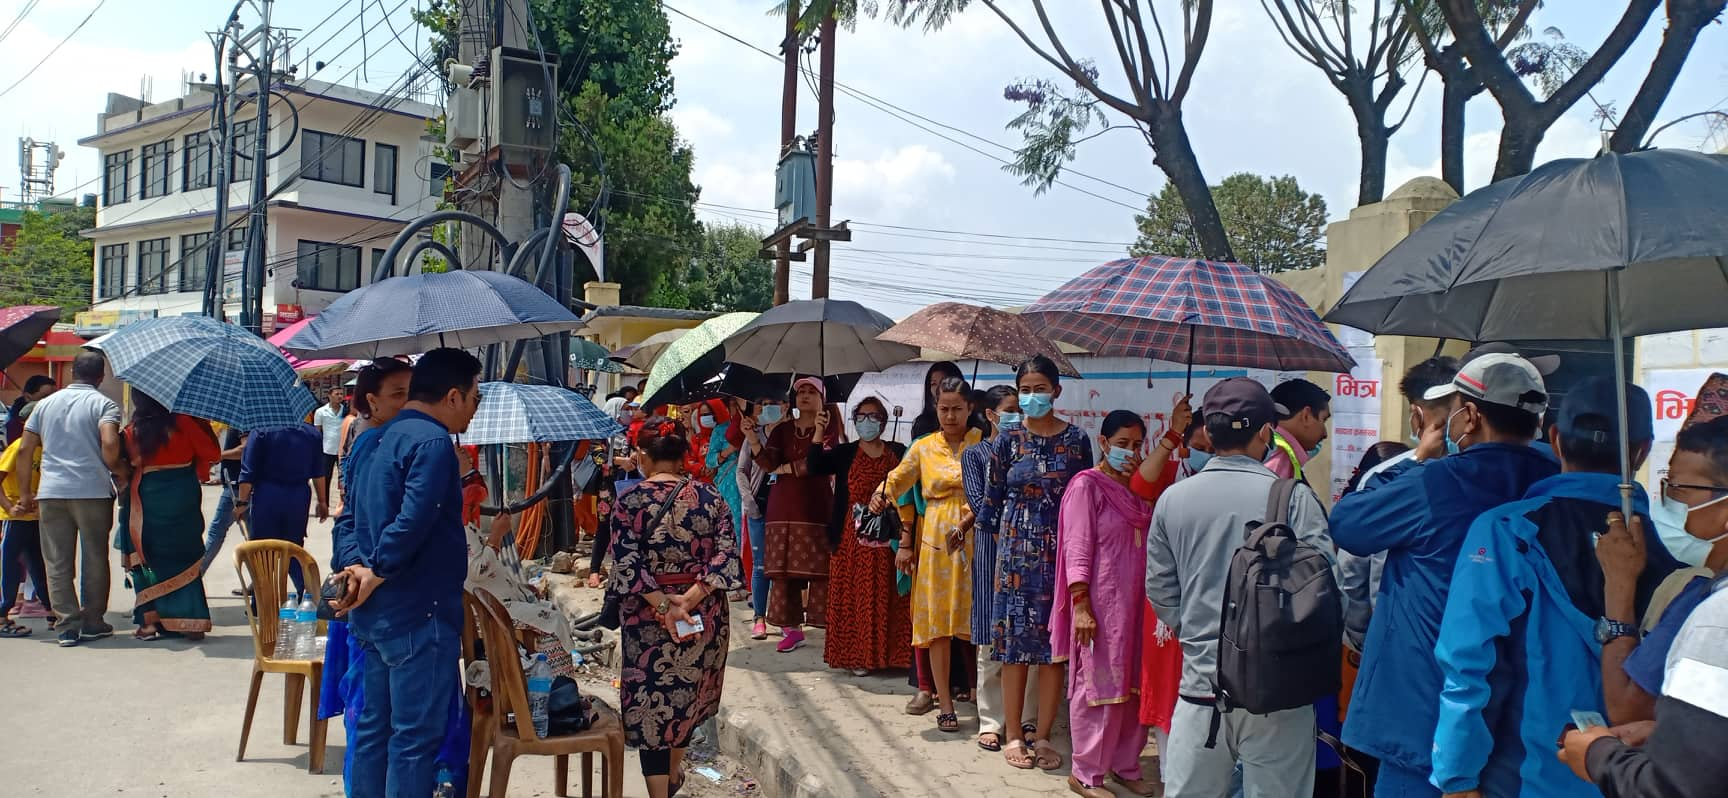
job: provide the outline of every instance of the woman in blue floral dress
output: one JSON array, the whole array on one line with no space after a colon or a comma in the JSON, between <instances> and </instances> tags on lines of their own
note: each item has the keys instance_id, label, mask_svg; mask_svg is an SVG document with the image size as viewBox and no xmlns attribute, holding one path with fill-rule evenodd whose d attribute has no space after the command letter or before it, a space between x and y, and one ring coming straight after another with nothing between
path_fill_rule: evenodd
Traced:
<instances>
[{"instance_id":1,"label":"woman in blue floral dress","mask_svg":"<svg viewBox=\"0 0 1728 798\"><path fill-rule=\"evenodd\" d=\"M1016 768L1060 769L1063 760L1049 740L1063 698L1063 664L1053 660L1050 639L1050 619L1056 592L1067 588L1056 583L1057 523L1063 492L1071 478L1094 465L1090 439L1081 429L1058 418L1052 407L1061 390L1059 373L1054 363L1041 355L1023 363L1015 376L1024 423L1003 430L994 440L989 485L991 503L1001 509L994 530L996 546L996 586L992 611L991 659L1001 662L1004 718L1022 718L1030 667L1039 667L1036 733L1032 752L1020 740L1010 740L1003 750L1006 760Z\"/></svg>"}]
</instances>

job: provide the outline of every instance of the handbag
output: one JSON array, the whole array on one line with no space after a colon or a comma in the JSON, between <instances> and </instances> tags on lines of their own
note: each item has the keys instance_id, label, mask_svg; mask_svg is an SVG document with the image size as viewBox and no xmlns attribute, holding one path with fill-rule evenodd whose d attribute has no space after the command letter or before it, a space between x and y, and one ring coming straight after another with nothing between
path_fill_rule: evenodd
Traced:
<instances>
[{"instance_id":1,"label":"handbag","mask_svg":"<svg viewBox=\"0 0 1728 798\"><path fill-rule=\"evenodd\" d=\"M549 694L548 705L548 736L563 736L582 733L588 730L598 718L589 699L582 695L576 681L561 675L554 678Z\"/></svg>"},{"instance_id":2,"label":"handbag","mask_svg":"<svg viewBox=\"0 0 1728 798\"><path fill-rule=\"evenodd\" d=\"M901 537L902 527L898 507L892 505L880 513L870 513L866 505L859 504L853 507L854 525L859 541L865 545L878 548L887 546Z\"/></svg>"},{"instance_id":3,"label":"handbag","mask_svg":"<svg viewBox=\"0 0 1728 798\"><path fill-rule=\"evenodd\" d=\"M620 607L622 595L609 584L606 596L597 623L606 629L617 630L621 625L621 611ZM678 482L675 489L657 510L644 530L651 531L657 528L674 505L690 480L686 478ZM618 534L626 530L615 530L614 534Z\"/></svg>"}]
</instances>

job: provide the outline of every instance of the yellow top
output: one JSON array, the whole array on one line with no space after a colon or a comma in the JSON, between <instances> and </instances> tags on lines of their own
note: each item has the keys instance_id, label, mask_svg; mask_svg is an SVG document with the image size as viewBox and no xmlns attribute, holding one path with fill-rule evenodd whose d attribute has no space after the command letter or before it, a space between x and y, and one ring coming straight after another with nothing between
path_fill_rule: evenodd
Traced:
<instances>
[{"instance_id":1,"label":"yellow top","mask_svg":"<svg viewBox=\"0 0 1728 798\"><path fill-rule=\"evenodd\" d=\"M15 504L19 499L21 494L18 475L17 459L22 440L15 440L0 455L0 471L5 475L0 487L7 499L7 504ZM32 513L15 515L8 512L4 507L0 507L0 520L13 521L38 521L38 514ZM33 493L40 485L42 450L39 445L35 450L33 458L36 467L33 472L32 487Z\"/></svg>"}]
</instances>

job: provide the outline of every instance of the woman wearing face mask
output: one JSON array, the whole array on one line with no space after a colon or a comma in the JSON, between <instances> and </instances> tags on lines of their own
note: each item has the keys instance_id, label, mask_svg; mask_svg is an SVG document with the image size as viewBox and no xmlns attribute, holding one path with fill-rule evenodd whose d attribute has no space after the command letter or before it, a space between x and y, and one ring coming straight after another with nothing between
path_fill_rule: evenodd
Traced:
<instances>
[{"instance_id":1,"label":"woman wearing face mask","mask_svg":"<svg viewBox=\"0 0 1728 798\"><path fill-rule=\"evenodd\" d=\"M716 399L690 405L686 412L690 428L688 438L690 449L685 458L685 473L698 481L714 483L717 464L711 464L710 450L716 439L724 446L724 430L720 427L729 418L725 413L724 404Z\"/></svg>"},{"instance_id":2,"label":"woman wearing face mask","mask_svg":"<svg viewBox=\"0 0 1728 798\"><path fill-rule=\"evenodd\" d=\"M1104 417L1098 442L1105 454L1097 466L1073 477L1063 495L1059 514L1058 591L1050 622L1053 659L1070 661L1069 707L1073 744L1071 791L1088 798L1110 798L1104 781L1111 776L1136 795L1154 795L1153 784L1142 777L1139 758L1147 733L1139 718L1140 635L1144 612L1145 541L1152 507L1128 488L1141 463L1146 433L1145 422L1132 411L1116 410Z\"/></svg>"},{"instance_id":3,"label":"woman wearing face mask","mask_svg":"<svg viewBox=\"0 0 1728 798\"><path fill-rule=\"evenodd\" d=\"M893 552L886 543L861 542L856 533L854 506L868 505L872 493L904 455L905 445L881 440L888 416L885 404L873 396L858 401L851 418L859 440L827 448L812 447L808 460L810 474L834 476L836 488L827 541L831 551L827 609L828 623L823 660L831 667L862 676L872 671L910 666L911 621L909 597L898 595ZM831 416L826 410L817 420L817 438L822 438L831 426Z\"/></svg>"},{"instance_id":4,"label":"woman wearing face mask","mask_svg":"<svg viewBox=\"0 0 1728 798\"><path fill-rule=\"evenodd\" d=\"M996 528L981 531L996 536L997 551L991 659L1003 663L1003 702L1005 718L1023 717L1029 669L1038 667L1037 722L1032 753L1019 738L1004 746L1004 757L1015 768L1059 769L1063 760L1050 740L1063 690L1063 662L1052 657L1049 625L1054 595L1062 589L1056 577L1057 519L1062 495L1071 478L1094 465L1091 442L1082 430L1056 416L1053 406L1061 391L1058 369L1048 358L1037 356L1019 366L1016 381L1024 422L995 437L990 472L990 501L1000 509Z\"/></svg>"},{"instance_id":5,"label":"woman wearing face mask","mask_svg":"<svg viewBox=\"0 0 1728 798\"><path fill-rule=\"evenodd\" d=\"M772 483L770 472L757 464L753 453L742 447L737 467L737 478L739 501L738 511L745 520L745 529L740 532L746 538L741 548L748 552L746 560L749 577L749 600L753 611L751 640L764 640L768 635L766 616L769 581L766 575L764 551L766 531L766 515ZM747 447L758 434L771 435L774 429L785 420L783 397L775 394L759 396L753 406L746 406L740 420L738 446Z\"/></svg>"},{"instance_id":6,"label":"woman wearing face mask","mask_svg":"<svg viewBox=\"0 0 1728 798\"><path fill-rule=\"evenodd\" d=\"M1662 542L1675 558L1689 567L1674 572L1655 590L1641 625L1645 633L1642 639L1621 638L1604 645L1602 660L1604 695L1612 724L1653 720L1657 696L1661 696L1669 649L1690 612L1709 595L1712 577L1728 572L1728 416L1683 429L1678 435L1666 478L1661 483L1657 502L1651 503L1650 514ZM1629 606L1645 561L1642 522L1636 515L1629 535L1619 514L1611 516L1610 532L1601 538L1596 552L1604 573L1604 594L1610 601L1619 596ZM1631 617L1629 608L1608 606L1607 612L1620 611Z\"/></svg>"},{"instance_id":7,"label":"woman wearing face mask","mask_svg":"<svg viewBox=\"0 0 1728 798\"><path fill-rule=\"evenodd\" d=\"M1018 390L1012 385L997 385L985 392L984 415L989 427L985 440L968 448L961 457L967 502L973 515L973 530L995 530L997 505L989 500L990 469L993 451L991 441L1000 429L1019 427L1022 421ZM1003 728L1021 729L1022 718L1016 717L1009 721L1003 717L1001 702L1001 664L990 658L988 646L973 646L976 665L978 710L980 721L978 746L985 751L999 752L1005 739ZM973 541L971 630L973 640L988 640L992 632L992 612L995 592L995 535L974 533Z\"/></svg>"},{"instance_id":8,"label":"woman wearing face mask","mask_svg":"<svg viewBox=\"0 0 1728 798\"><path fill-rule=\"evenodd\" d=\"M826 530L832 503L832 483L827 477L809 473L808 460L811 449L822 445L816 427L825 401L826 388L819 378L803 378L794 383L794 394L797 412L793 421L776 427L770 434L751 436L750 445L757 464L776 475L766 510L764 568L770 583L767 612L767 621L783 628L784 636L776 651L787 654L804 644L803 624L825 626L829 553Z\"/></svg>"}]
</instances>

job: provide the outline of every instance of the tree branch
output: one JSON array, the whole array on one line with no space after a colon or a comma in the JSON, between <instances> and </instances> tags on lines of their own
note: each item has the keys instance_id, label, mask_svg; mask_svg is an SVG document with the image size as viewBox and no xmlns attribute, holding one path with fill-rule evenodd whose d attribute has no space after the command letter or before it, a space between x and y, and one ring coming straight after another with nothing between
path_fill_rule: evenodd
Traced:
<instances>
[{"instance_id":1,"label":"tree branch","mask_svg":"<svg viewBox=\"0 0 1728 798\"><path fill-rule=\"evenodd\" d=\"M1517 11L1495 41L1497 49L1504 51L1515 41L1522 32L1535 8L1541 0L1522 0Z\"/></svg>"},{"instance_id":2,"label":"tree branch","mask_svg":"<svg viewBox=\"0 0 1728 798\"><path fill-rule=\"evenodd\" d=\"M1577 72L1544 102L1544 106L1551 104L1558 106L1553 112L1554 118L1574 104L1596 85L1638 37L1661 0L1630 0L1627 10L1608 37Z\"/></svg>"},{"instance_id":3,"label":"tree branch","mask_svg":"<svg viewBox=\"0 0 1728 798\"><path fill-rule=\"evenodd\" d=\"M1146 78L1151 77L1152 65L1146 62L1137 69L1133 55L1123 29L1111 9L1113 0L1100 0L1101 9L1110 28L1112 44L1114 45L1131 88L1139 105L1150 106L1152 91L1156 90L1156 78L1152 77L1152 85L1148 85Z\"/></svg>"},{"instance_id":4,"label":"tree branch","mask_svg":"<svg viewBox=\"0 0 1728 798\"><path fill-rule=\"evenodd\" d=\"M1193 34L1186 43L1182 68L1168 102L1176 108L1180 107L1190 86L1208 38L1213 9L1214 0L1195 0L1198 13L1193 25Z\"/></svg>"},{"instance_id":5,"label":"tree branch","mask_svg":"<svg viewBox=\"0 0 1728 798\"><path fill-rule=\"evenodd\" d=\"M1288 10L1288 0L1261 0L1262 6L1274 23L1274 27L1288 48L1307 61L1330 75L1341 75L1348 67L1347 63L1334 61L1310 36L1306 30L1298 28L1295 20ZM1273 12L1273 6L1277 7L1277 13ZM1300 4L1303 0L1294 0Z\"/></svg>"},{"instance_id":6,"label":"tree branch","mask_svg":"<svg viewBox=\"0 0 1728 798\"><path fill-rule=\"evenodd\" d=\"M985 5L989 8L1037 55L1055 67L1065 75L1075 80L1078 85L1107 105L1131 118L1142 119L1148 111L1113 94L1105 91L1079 68L1078 64L1069 57L1058 40L1052 39L1052 43L1062 57L1053 56L1032 39L1020 25L993 0L984 0ZM1035 0L1035 4L1042 15L1042 2ZM1050 33L1050 28L1046 26L1046 31Z\"/></svg>"},{"instance_id":7,"label":"tree branch","mask_svg":"<svg viewBox=\"0 0 1728 798\"><path fill-rule=\"evenodd\" d=\"M1150 64L1152 57L1144 23L1140 16L1138 4L1132 0L1118 0L1119 4L1123 7L1129 20L1134 24L1139 47L1142 53L1142 60ZM1172 71L1167 40L1154 2L1148 6L1162 53L1163 68L1162 79L1168 81L1172 75Z\"/></svg>"},{"instance_id":8,"label":"tree branch","mask_svg":"<svg viewBox=\"0 0 1728 798\"><path fill-rule=\"evenodd\" d=\"M1483 84L1493 95L1508 115L1532 114L1539 105L1535 97L1506 61L1502 52L1488 36L1486 25L1477 11L1474 0L1437 0L1440 10L1453 37L1453 44L1471 65Z\"/></svg>"},{"instance_id":9,"label":"tree branch","mask_svg":"<svg viewBox=\"0 0 1728 798\"><path fill-rule=\"evenodd\" d=\"M1646 77L1618 125L1609 143L1609 150L1617 152L1629 152L1639 147L1658 112L1668 96L1703 27L1722 14L1728 0L1669 0L1667 7L1668 26Z\"/></svg>"}]
</instances>

